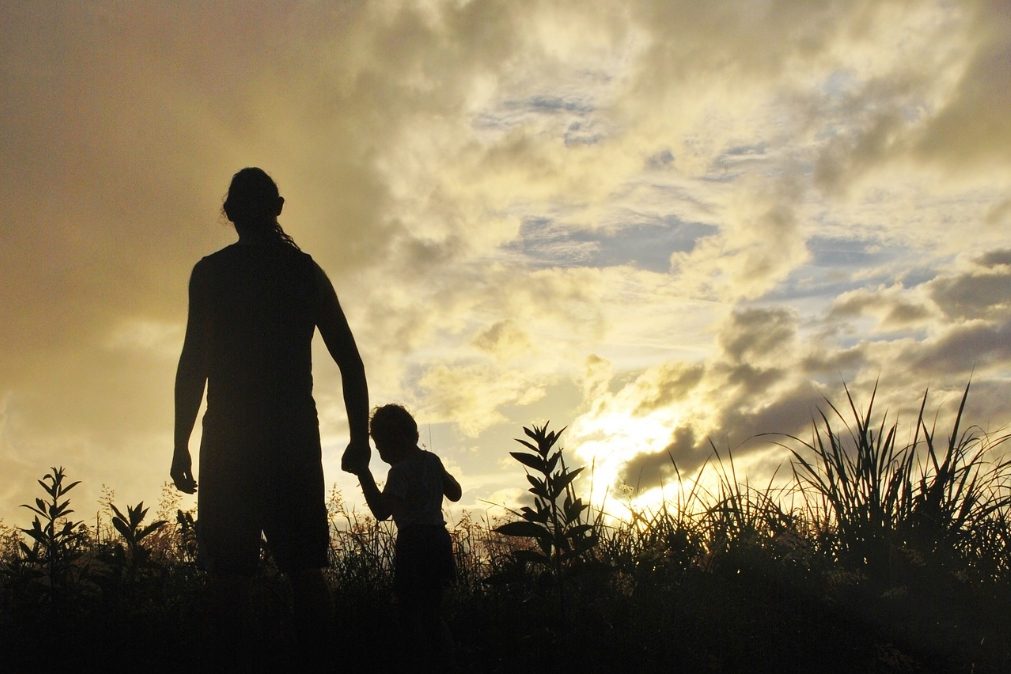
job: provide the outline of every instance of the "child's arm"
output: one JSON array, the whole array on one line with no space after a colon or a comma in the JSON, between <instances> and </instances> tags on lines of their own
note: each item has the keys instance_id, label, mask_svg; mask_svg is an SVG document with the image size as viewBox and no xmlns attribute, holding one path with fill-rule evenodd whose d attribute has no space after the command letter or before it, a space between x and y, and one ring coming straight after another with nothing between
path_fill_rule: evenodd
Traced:
<instances>
[{"instance_id":1,"label":"child's arm","mask_svg":"<svg viewBox=\"0 0 1011 674\"><path fill-rule=\"evenodd\" d=\"M379 489L369 468L367 466L364 470L358 473L359 480L367 503L375 519L380 521L388 519L392 513L392 508L390 508L384 495Z\"/></svg>"},{"instance_id":2,"label":"child's arm","mask_svg":"<svg viewBox=\"0 0 1011 674\"><path fill-rule=\"evenodd\" d=\"M443 470L443 492L448 501L455 502L459 501L462 496L462 490L457 480L444 469Z\"/></svg>"},{"instance_id":3,"label":"child's arm","mask_svg":"<svg viewBox=\"0 0 1011 674\"><path fill-rule=\"evenodd\" d=\"M402 513L405 509L404 501L399 495L391 494L388 490L381 492L378 488L370 469L366 466L358 475L367 504L376 520L381 521L388 519L396 513Z\"/></svg>"}]
</instances>

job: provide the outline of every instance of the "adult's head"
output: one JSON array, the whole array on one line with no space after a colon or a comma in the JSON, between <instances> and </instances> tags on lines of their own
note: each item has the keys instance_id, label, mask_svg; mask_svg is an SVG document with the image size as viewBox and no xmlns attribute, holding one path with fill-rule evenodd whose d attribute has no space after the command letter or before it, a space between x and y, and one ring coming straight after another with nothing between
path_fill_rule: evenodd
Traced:
<instances>
[{"instance_id":1,"label":"adult's head","mask_svg":"<svg viewBox=\"0 0 1011 674\"><path fill-rule=\"evenodd\" d=\"M235 226L240 235L248 234L253 236L272 235L290 244L295 245L290 236L285 233L277 219L283 209L284 199L280 195L277 185L265 171L256 167L246 167L233 175L223 207L224 214Z\"/></svg>"}]
</instances>

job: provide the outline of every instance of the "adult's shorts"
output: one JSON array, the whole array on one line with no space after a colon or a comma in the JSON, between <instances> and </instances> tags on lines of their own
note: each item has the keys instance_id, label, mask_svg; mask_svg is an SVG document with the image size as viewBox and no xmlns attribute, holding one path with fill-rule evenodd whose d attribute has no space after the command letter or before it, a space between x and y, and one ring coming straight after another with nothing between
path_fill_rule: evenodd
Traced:
<instances>
[{"instance_id":1,"label":"adult's shorts","mask_svg":"<svg viewBox=\"0 0 1011 674\"><path fill-rule=\"evenodd\" d=\"M252 575L256 570L260 556L262 534L279 569L288 573L328 566L329 530L326 509L318 430L314 428L295 432L262 434L217 432L205 424L200 453L197 530L199 561L211 574Z\"/></svg>"}]
</instances>

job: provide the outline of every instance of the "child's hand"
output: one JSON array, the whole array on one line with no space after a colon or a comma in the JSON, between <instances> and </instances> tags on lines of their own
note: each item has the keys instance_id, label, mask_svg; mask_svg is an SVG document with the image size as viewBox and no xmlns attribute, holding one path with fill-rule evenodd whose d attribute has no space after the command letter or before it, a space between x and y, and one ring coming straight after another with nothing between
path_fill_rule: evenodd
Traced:
<instances>
[{"instance_id":1,"label":"child's hand","mask_svg":"<svg viewBox=\"0 0 1011 674\"><path fill-rule=\"evenodd\" d=\"M371 448L367 442L359 442L351 441L342 456L341 467L343 471L358 475L368 471L371 452Z\"/></svg>"}]
</instances>

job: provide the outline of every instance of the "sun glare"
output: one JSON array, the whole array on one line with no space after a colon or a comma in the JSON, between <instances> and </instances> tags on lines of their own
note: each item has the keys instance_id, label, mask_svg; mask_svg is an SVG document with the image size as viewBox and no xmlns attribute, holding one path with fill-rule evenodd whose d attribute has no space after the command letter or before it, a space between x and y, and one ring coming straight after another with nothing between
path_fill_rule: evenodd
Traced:
<instances>
[{"instance_id":1,"label":"sun glare","mask_svg":"<svg viewBox=\"0 0 1011 674\"><path fill-rule=\"evenodd\" d=\"M670 498L681 488L674 480L663 488L640 490L623 475L626 465L637 456L659 452L665 450L682 416L679 410L665 409L640 417L618 412L609 412L589 418L585 417L574 424L570 438L575 455L592 473L589 487L591 503L596 507L604 506L608 515L625 519L630 516L631 509L650 509L660 506L666 497Z\"/></svg>"}]
</instances>

